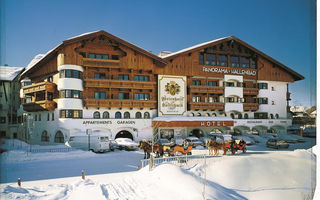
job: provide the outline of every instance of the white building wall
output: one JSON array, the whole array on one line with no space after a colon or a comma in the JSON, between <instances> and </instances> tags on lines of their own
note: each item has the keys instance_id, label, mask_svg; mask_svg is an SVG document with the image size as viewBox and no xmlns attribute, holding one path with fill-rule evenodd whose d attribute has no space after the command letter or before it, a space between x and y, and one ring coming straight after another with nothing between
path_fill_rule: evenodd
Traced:
<instances>
[{"instance_id":1,"label":"white building wall","mask_svg":"<svg viewBox=\"0 0 320 200\"><path fill-rule=\"evenodd\" d=\"M258 98L267 97L268 99L268 104L260 104L259 106L259 110L256 112L268 112L269 116L267 117L270 117L270 113L274 115L279 114L279 118L287 118L287 112L286 108L287 104L286 96L287 92L287 82L264 81L256 81L259 83L268 83L268 89L259 89L259 91Z\"/></svg>"}]
</instances>

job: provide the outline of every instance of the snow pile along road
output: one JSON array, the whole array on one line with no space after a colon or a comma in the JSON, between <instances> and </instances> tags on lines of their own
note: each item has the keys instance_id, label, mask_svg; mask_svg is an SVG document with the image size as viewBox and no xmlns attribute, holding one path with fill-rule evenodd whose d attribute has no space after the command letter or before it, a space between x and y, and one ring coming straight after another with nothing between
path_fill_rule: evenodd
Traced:
<instances>
[{"instance_id":1,"label":"snow pile along road","mask_svg":"<svg viewBox=\"0 0 320 200\"><path fill-rule=\"evenodd\" d=\"M202 160L196 165L187 170L183 169L171 164L163 164L150 171L147 166L139 171L123 173L92 176L88 176L83 182L79 177L75 178L50 180L50 184L42 181L23 183L21 189L15 184L1 184L0 189L1 199L102 199L117 200L126 199L139 200L143 199L162 200L164 199L169 200L192 200L203 199L203 195L208 199L234 199L238 200L247 199L257 199L261 200L265 199L280 200L286 199L295 200L305 199L311 192L315 183L315 157L310 150L298 150L291 152L260 152L249 154L239 154L235 156L226 156L207 159L205 166Z\"/></svg>"}]
</instances>

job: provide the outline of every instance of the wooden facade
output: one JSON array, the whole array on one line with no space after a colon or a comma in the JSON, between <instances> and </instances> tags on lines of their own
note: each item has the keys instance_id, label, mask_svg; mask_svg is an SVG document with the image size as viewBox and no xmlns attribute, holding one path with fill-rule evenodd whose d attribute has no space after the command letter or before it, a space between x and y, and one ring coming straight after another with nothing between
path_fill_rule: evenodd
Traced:
<instances>
[{"instance_id":1,"label":"wooden facade","mask_svg":"<svg viewBox=\"0 0 320 200\"><path fill-rule=\"evenodd\" d=\"M225 84L224 75L228 74L232 75L231 70L250 70L251 74L242 74L244 80L242 84L244 99L243 107L245 111L256 111L259 107L254 100L260 92L256 85L258 80L291 82L303 79L302 76L247 44L233 36L201 45L161 58L148 52L104 31L100 31L84 35L67 40L51 51L35 65L23 74L21 78L28 77L35 83L47 81L49 77L58 73L58 66L69 64L83 66L83 101L85 107L110 108L114 107L123 108L141 108L157 109L158 95L157 75L165 74L187 76L188 109L197 110L224 110L224 101L220 100L224 98ZM232 67L232 57L245 58L245 67ZM216 64L208 64L198 60L202 55L204 60L209 56L214 55ZM224 69L226 73L207 71L203 67ZM95 99L95 92L101 92L105 94L105 99ZM222 66L218 64L220 55L224 55L226 64ZM136 99L137 94L142 94L146 99ZM29 94L29 88L23 88L24 94ZM194 102L192 97L199 97L200 102ZM139 76L146 80L137 80ZM54 95L55 102L59 96ZM239 59L239 65L244 63ZM123 93L125 98L119 98ZM35 89L36 85L30 87ZM101 54L105 58L100 58ZM196 81L198 85L193 84Z\"/></svg>"}]
</instances>

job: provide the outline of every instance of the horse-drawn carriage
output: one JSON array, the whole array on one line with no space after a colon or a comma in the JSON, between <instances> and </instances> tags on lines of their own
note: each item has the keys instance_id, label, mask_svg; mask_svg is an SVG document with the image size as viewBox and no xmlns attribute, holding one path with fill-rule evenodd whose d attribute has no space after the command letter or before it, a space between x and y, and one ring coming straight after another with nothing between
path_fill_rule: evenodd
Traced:
<instances>
[{"instance_id":1,"label":"horse-drawn carriage","mask_svg":"<svg viewBox=\"0 0 320 200\"><path fill-rule=\"evenodd\" d=\"M144 150L145 156L144 154L144 159L149 158L151 153L155 153L156 157L160 157L164 155L170 156L181 155L191 155L192 146L190 145L185 148L183 146L179 145L170 146L157 144L153 144L153 148L151 142L144 141L140 141L139 144L139 148Z\"/></svg>"},{"instance_id":2,"label":"horse-drawn carriage","mask_svg":"<svg viewBox=\"0 0 320 200\"><path fill-rule=\"evenodd\" d=\"M244 154L246 151L246 142L243 140L230 140L226 141L218 142L215 140L209 140L206 142L206 146L207 146L209 151L209 155L217 155L219 154L219 150L222 149L224 153L222 154L225 155L226 155L227 151L229 151L233 154L235 154L238 150L242 150Z\"/></svg>"}]
</instances>

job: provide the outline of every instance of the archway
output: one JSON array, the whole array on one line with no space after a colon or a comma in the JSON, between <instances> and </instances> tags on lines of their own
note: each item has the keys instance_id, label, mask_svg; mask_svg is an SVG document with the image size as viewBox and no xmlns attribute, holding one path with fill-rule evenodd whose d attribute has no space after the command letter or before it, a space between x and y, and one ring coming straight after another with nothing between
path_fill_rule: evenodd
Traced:
<instances>
[{"instance_id":1,"label":"archway","mask_svg":"<svg viewBox=\"0 0 320 200\"><path fill-rule=\"evenodd\" d=\"M121 130L123 131L118 132L115 137L115 139L120 138L128 138L132 140L133 140L133 136L130 132L126 130Z\"/></svg>"},{"instance_id":2,"label":"archway","mask_svg":"<svg viewBox=\"0 0 320 200\"><path fill-rule=\"evenodd\" d=\"M202 130L198 129L194 129L190 132L190 136L194 136L198 138L203 137L204 137L204 132Z\"/></svg>"}]
</instances>

